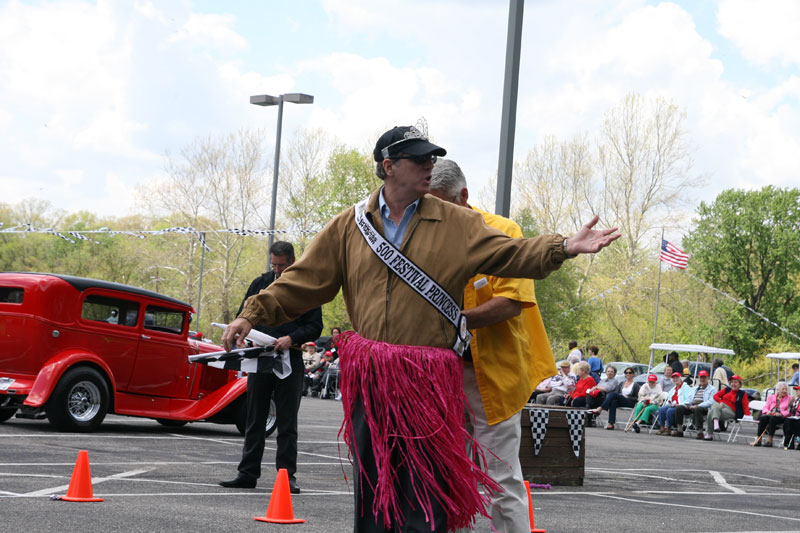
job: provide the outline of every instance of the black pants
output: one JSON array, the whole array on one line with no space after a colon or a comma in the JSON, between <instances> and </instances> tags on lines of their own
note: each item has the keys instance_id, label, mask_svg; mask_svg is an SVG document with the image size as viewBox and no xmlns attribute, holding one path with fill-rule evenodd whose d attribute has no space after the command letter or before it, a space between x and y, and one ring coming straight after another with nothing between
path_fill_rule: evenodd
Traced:
<instances>
[{"instance_id":1,"label":"black pants","mask_svg":"<svg viewBox=\"0 0 800 533\"><path fill-rule=\"evenodd\" d=\"M301 354L292 350L290 357L292 373L284 379L280 379L273 373L252 373L247 375L247 417L242 458L238 467L239 475L248 479L259 479L261 472L261 465L265 444L266 422L268 415L270 397L274 394L277 419L277 435L276 470L286 469L290 478L295 475L297 459L297 415L300 405L304 367Z\"/></svg>"},{"instance_id":2,"label":"black pants","mask_svg":"<svg viewBox=\"0 0 800 533\"><path fill-rule=\"evenodd\" d=\"M608 411L608 422L612 424L616 422L616 411L618 407L630 408L634 407L637 402L636 399L629 398L618 392L613 392L608 394L602 405L602 408Z\"/></svg>"},{"instance_id":3,"label":"black pants","mask_svg":"<svg viewBox=\"0 0 800 533\"><path fill-rule=\"evenodd\" d=\"M595 396L587 395L587 403L586 407L590 409L596 408L601 406L605 400L606 396L606 392L601 392Z\"/></svg>"},{"instance_id":4,"label":"black pants","mask_svg":"<svg viewBox=\"0 0 800 533\"><path fill-rule=\"evenodd\" d=\"M680 431L684 423L685 415L691 413L692 411L687 410L685 405L682 404L675 407L675 420L673 429ZM702 425L694 427L698 427L702 428Z\"/></svg>"},{"instance_id":5,"label":"black pants","mask_svg":"<svg viewBox=\"0 0 800 533\"><path fill-rule=\"evenodd\" d=\"M437 500L432 500L433 514L432 519L435 527L431 529L431 524L425 520L425 515L418 502L408 500L413 497L408 469L397 468L396 490L401 494L401 507L404 518L404 524L394 524L388 528L384 527L382 513L376 518L372 510L374 498L374 493L371 487L360 483L360 471L363 470L368 479L374 483L377 479L377 471L374 456L372 452L370 431L364 416L364 408L360 398L355 401L352 415L353 433L358 454L354 458L354 488L355 504L354 533L443 533L447 531L446 514ZM395 449L391 462L396 466L401 464L403 454L401 450ZM436 480L440 485L445 482L437 471Z\"/></svg>"},{"instance_id":6,"label":"black pants","mask_svg":"<svg viewBox=\"0 0 800 533\"><path fill-rule=\"evenodd\" d=\"M793 437L800 437L800 419L790 418L786 418L784 421L784 426L783 430L784 434L784 447L789 446L792 442Z\"/></svg>"},{"instance_id":7,"label":"black pants","mask_svg":"<svg viewBox=\"0 0 800 533\"><path fill-rule=\"evenodd\" d=\"M784 417L777 415L768 415L762 414L759 418L758 435L762 435L768 427L768 434L770 437L774 436L776 429L778 425L782 425L784 421Z\"/></svg>"},{"instance_id":8,"label":"black pants","mask_svg":"<svg viewBox=\"0 0 800 533\"><path fill-rule=\"evenodd\" d=\"M574 398L570 400L569 406L574 407L586 407L587 400L588 396L581 396L583 397Z\"/></svg>"}]
</instances>

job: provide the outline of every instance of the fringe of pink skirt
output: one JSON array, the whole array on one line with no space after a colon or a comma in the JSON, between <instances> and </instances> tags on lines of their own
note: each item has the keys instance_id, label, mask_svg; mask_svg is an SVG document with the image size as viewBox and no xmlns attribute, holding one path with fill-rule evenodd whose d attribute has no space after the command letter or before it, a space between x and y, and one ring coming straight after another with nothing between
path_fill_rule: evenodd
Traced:
<instances>
[{"instance_id":1,"label":"fringe of pink skirt","mask_svg":"<svg viewBox=\"0 0 800 533\"><path fill-rule=\"evenodd\" d=\"M451 349L396 345L365 339L354 332L345 332L336 338L341 370L340 383L344 412L344 439L353 454L357 454L352 427L352 414L355 400L360 397L371 436L371 444L377 468L377 479L368 479L361 470L360 487L370 486L375 495L372 512L377 517L382 511L386 527L403 523L402 498L410 498L425 511L427 517L432 518L432 500L437 500L446 512L448 529L453 530L473 526L478 513L488 517L489 492L498 492L502 489L467 456L466 447L469 442L480 456L480 464L485 464L481 448L464 427L465 398L462 381L463 361ZM411 473L413 495L400 493L396 485L397 469L400 465ZM401 464L394 464L391 456L399 450L404 452ZM436 480L436 471L445 481L445 487ZM479 483L487 490L483 496L478 490Z\"/></svg>"}]
</instances>

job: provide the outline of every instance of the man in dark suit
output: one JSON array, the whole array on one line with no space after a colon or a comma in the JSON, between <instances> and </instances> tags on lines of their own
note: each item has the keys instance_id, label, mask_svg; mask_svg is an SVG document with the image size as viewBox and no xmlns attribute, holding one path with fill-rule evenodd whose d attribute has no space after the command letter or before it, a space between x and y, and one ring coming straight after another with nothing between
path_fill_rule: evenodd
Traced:
<instances>
[{"instance_id":1,"label":"man in dark suit","mask_svg":"<svg viewBox=\"0 0 800 533\"><path fill-rule=\"evenodd\" d=\"M320 307L316 307L294 320L276 327L254 326L257 330L276 338L275 347L276 352L281 352L285 349L290 349L291 374L282 380L273 373L250 373L247 377L247 416L242 457L238 467L238 475L233 480L219 482L221 486L231 488L254 488L261 473L261 464L265 443L266 422L268 415L270 398L274 395L277 419L277 437L276 470L284 469L288 471L291 492L295 494L300 492L295 479L297 452L297 418L302 394L304 367L300 345L317 339L322 331L322 313ZM253 280L244 298L237 314L241 313L245 301L267 287L283 273L295 260L294 249L291 243L279 241L270 246L269 254L271 270Z\"/></svg>"}]
</instances>

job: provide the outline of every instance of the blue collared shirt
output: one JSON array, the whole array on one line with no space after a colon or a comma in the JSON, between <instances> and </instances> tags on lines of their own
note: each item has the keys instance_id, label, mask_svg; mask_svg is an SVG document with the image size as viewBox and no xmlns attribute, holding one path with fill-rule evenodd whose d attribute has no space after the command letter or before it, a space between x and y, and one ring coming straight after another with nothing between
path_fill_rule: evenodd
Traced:
<instances>
[{"instance_id":1,"label":"blue collared shirt","mask_svg":"<svg viewBox=\"0 0 800 533\"><path fill-rule=\"evenodd\" d=\"M395 246L399 249L401 246L405 232L409 223L419 204L419 199L407 206L399 225L397 225L389 218L390 210L385 200L383 187L379 194L379 206L384 229L384 237Z\"/></svg>"}]
</instances>

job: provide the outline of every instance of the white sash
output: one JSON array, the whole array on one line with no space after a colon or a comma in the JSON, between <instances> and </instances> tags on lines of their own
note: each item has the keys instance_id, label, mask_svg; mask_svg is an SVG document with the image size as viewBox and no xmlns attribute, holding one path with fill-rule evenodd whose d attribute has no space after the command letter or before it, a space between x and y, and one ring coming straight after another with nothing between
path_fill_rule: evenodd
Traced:
<instances>
[{"instance_id":1,"label":"white sash","mask_svg":"<svg viewBox=\"0 0 800 533\"><path fill-rule=\"evenodd\" d=\"M368 198L355 205L355 218L356 224L371 249L395 274L442 314L455 328L457 333L455 343L452 348L458 355L463 355L464 350L468 347L472 336L467 327L467 319L461 312L460 307L449 294L446 290L409 259L397 248L383 237L365 217Z\"/></svg>"}]
</instances>

